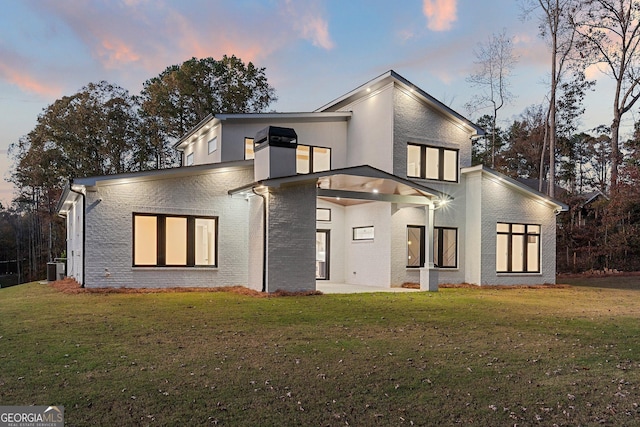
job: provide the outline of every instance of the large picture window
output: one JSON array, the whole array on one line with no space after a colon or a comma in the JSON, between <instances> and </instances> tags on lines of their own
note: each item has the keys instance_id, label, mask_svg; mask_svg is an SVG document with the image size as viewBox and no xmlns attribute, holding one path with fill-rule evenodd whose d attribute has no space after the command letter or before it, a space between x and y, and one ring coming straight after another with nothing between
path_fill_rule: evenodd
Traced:
<instances>
[{"instance_id":1,"label":"large picture window","mask_svg":"<svg viewBox=\"0 0 640 427\"><path fill-rule=\"evenodd\" d=\"M407 177L427 179L453 182L457 182L458 178L458 150L414 144L410 143L407 146Z\"/></svg>"},{"instance_id":2,"label":"large picture window","mask_svg":"<svg viewBox=\"0 0 640 427\"><path fill-rule=\"evenodd\" d=\"M172 266L195 267L193 266L213 267L217 266L217 217L204 217L133 213L133 266L155 266L159 267Z\"/></svg>"},{"instance_id":3,"label":"large picture window","mask_svg":"<svg viewBox=\"0 0 640 427\"><path fill-rule=\"evenodd\" d=\"M433 253L434 257L434 266L438 268L457 268L457 228L438 227L434 227L434 249Z\"/></svg>"},{"instance_id":4,"label":"large picture window","mask_svg":"<svg viewBox=\"0 0 640 427\"><path fill-rule=\"evenodd\" d=\"M496 251L496 269L498 273L503 272L521 272L525 273L530 272L540 272L540 225L533 225L510 223L497 223L496 232L497 232Z\"/></svg>"}]
</instances>

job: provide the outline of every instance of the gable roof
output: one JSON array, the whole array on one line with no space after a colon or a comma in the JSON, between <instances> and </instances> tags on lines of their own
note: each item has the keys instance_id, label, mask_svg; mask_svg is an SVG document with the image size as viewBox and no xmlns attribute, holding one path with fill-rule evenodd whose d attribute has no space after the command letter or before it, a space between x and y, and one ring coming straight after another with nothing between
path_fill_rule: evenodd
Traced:
<instances>
[{"instance_id":1,"label":"gable roof","mask_svg":"<svg viewBox=\"0 0 640 427\"><path fill-rule=\"evenodd\" d=\"M336 111L371 92L381 88L392 82L402 86L415 95L428 105L449 117L464 124L478 135L485 135L485 130L435 98L394 71L390 70L364 84L317 109L315 112L321 112Z\"/></svg>"},{"instance_id":2,"label":"gable roof","mask_svg":"<svg viewBox=\"0 0 640 427\"><path fill-rule=\"evenodd\" d=\"M526 194L530 197L537 199L548 205L551 205L557 212L565 212L569 210L569 206L544 194L525 184L496 171L482 165L475 166L464 168L460 171L464 174L475 172L480 172L486 174L495 178L504 185L522 193Z\"/></svg>"}]
</instances>

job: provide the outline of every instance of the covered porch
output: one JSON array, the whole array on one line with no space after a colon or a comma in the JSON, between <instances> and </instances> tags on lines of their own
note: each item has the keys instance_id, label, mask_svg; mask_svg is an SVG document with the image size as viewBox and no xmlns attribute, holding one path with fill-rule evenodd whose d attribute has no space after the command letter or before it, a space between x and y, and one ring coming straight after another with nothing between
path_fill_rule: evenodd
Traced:
<instances>
[{"instance_id":1,"label":"covered porch","mask_svg":"<svg viewBox=\"0 0 640 427\"><path fill-rule=\"evenodd\" d=\"M433 265L434 210L451 199L448 195L369 166L360 166L308 174L266 179L247 187L230 191L232 195L246 197L250 203L250 232L252 244L249 258L253 268L253 287L258 288L257 280L262 280L261 289L269 293L279 289L295 291L322 289L328 293L393 291L404 292L408 290L399 287L405 274L411 275L411 282L420 282L420 290L438 290L437 270ZM419 245L420 264L408 265L407 226L421 227L422 237L413 244ZM262 268L256 267L259 262Z\"/></svg>"}]
</instances>

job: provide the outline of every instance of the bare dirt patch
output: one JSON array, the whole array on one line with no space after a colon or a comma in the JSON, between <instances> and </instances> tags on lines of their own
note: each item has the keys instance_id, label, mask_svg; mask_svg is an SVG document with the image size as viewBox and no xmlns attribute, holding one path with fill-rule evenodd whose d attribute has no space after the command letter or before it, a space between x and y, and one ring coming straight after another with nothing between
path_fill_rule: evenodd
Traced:
<instances>
[{"instance_id":1,"label":"bare dirt patch","mask_svg":"<svg viewBox=\"0 0 640 427\"><path fill-rule=\"evenodd\" d=\"M225 292L259 298L294 296L301 296L322 295L322 292L318 291L293 292L278 290L272 293L261 292L241 286L209 287L184 287L162 288L127 288L123 287L115 288L84 288L75 280L71 278L66 278L61 280L50 282L49 285L60 292L67 294L94 293L101 294L109 294L113 293L122 294L172 293L181 292Z\"/></svg>"}]
</instances>

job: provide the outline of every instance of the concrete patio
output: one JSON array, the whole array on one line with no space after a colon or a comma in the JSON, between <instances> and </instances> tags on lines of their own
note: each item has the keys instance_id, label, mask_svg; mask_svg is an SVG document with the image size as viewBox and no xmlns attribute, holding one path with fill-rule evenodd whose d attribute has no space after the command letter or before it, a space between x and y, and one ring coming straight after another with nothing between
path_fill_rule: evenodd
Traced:
<instances>
[{"instance_id":1,"label":"concrete patio","mask_svg":"<svg viewBox=\"0 0 640 427\"><path fill-rule=\"evenodd\" d=\"M394 287L383 287L360 285L337 283L328 283L324 281L316 281L316 289L325 294L341 294L360 293L383 292L419 292L419 289L413 289Z\"/></svg>"}]
</instances>

